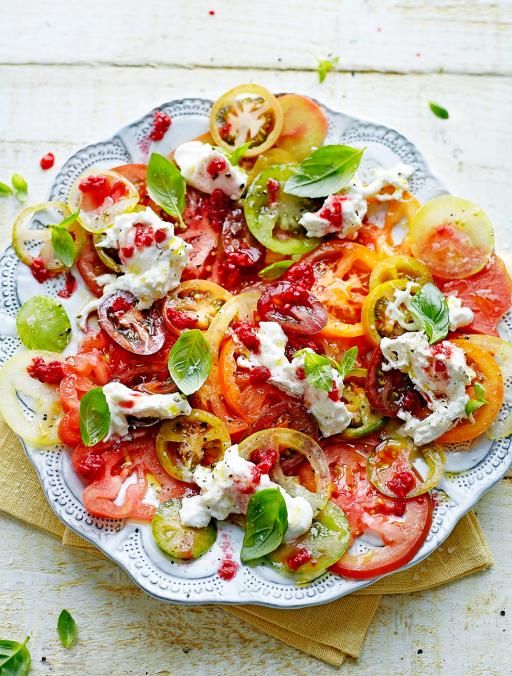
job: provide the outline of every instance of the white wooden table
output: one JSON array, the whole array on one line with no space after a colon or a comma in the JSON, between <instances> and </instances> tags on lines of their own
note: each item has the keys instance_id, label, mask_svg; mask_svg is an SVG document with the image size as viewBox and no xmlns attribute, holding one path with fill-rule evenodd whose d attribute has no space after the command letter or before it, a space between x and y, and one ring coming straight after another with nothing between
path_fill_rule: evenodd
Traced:
<instances>
[{"instance_id":1,"label":"white wooden table","mask_svg":"<svg viewBox=\"0 0 512 676\"><path fill-rule=\"evenodd\" d=\"M508 0L365 0L254 0L250 2L231 0L54 0L45 4L34 0L3 2L0 17L0 181L18 170L28 178L33 202L45 196L52 174L40 171L37 160L48 151L56 153L58 166L74 150L109 134L163 101L190 95L217 96L235 84L254 80L275 91L299 91L316 97L332 107L394 126L418 143L433 168L454 192L472 198L486 209L496 224L498 246L512 263L510 200L512 117L512 2ZM122 572L110 563L60 545L51 538L0 514L0 638L22 638L29 633L35 674L84 675L223 673L328 673L336 670L262 635L219 609L173 607L160 604L134 588ZM384 598L371 628L361 658L342 667L348 674L508 674L512 664L510 637L512 612L510 520L512 482L507 478L484 497L477 509L497 561L493 569L434 591ZM80 644L65 653L59 646L55 631L56 617L64 606L71 610L80 627ZM339 70L319 86L315 70L317 56L340 55ZM0 239L7 237L15 210L13 200L0 200ZM427 108L431 99L450 109L450 121L439 121Z\"/></svg>"}]
</instances>

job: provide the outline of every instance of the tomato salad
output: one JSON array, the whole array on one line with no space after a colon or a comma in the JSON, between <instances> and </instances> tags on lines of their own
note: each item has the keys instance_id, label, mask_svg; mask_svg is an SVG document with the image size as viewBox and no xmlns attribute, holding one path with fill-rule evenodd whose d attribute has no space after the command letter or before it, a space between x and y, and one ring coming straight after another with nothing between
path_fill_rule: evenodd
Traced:
<instances>
[{"instance_id":1,"label":"tomato salad","mask_svg":"<svg viewBox=\"0 0 512 676\"><path fill-rule=\"evenodd\" d=\"M72 187L68 203L44 203L25 208L14 223L12 246L39 282L66 274L68 294L74 293L73 275L81 276L92 297L77 317L70 318L60 301L40 294L22 306L17 317L18 334L26 348L3 366L0 408L12 429L34 448L63 443L84 486L83 503L92 516L150 522L155 542L171 559L188 560L202 556L217 540L217 521L231 520L245 530L240 563L270 565L304 585L329 570L346 578L367 579L395 570L412 559L425 540L432 522L433 491L442 479L451 443L470 442L485 433L493 440L512 433L512 421L499 415L512 365L512 346L498 338L498 323L511 306L512 281L494 249L492 224L478 205L446 194L422 205L409 189L414 169L404 164L374 170L364 181L358 173L365 149L325 143L328 127L324 112L313 100L294 94L275 96L259 85L241 85L223 95L212 105L209 133L181 144L168 157L153 152L146 163L89 169ZM65 352L76 320L83 331L77 350ZM220 572L225 579L236 574L238 565L233 558ZM33 226L46 213L47 228ZM32 402L30 418L21 400Z\"/></svg>"}]
</instances>

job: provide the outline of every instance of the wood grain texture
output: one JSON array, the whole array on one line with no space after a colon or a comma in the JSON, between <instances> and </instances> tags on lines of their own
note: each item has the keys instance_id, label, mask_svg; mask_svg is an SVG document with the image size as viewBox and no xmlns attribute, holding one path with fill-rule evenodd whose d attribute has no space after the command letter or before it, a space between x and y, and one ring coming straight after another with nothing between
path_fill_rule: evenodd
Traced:
<instances>
[{"instance_id":1,"label":"wood grain texture","mask_svg":"<svg viewBox=\"0 0 512 676\"><path fill-rule=\"evenodd\" d=\"M57 156L57 166L79 147L105 137L161 102L186 96L213 97L242 81L259 82L276 91L299 91L317 98L334 108L395 127L417 143L431 166L453 192L472 198L488 211L497 228L497 246L512 267L509 204L512 157L509 149L512 126L512 2L485 0L280 0L145 0L101 1L55 0L43 6L33 0L19 0L2 13L0 24L0 181L19 171L29 179L31 201L43 199L57 168L47 173L40 171L37 160L51 149ZM34 674L102 676L174 674L328 674L337 670L263 635L216 608L186 608L160 604L133 587L124 573L110 563L73 549L0 514L0 637L21 638L30 633ZM512 546L504 531L512 503L512 482L506 479L483 498L477 510L497 562L489 571L429 592L384 598L358 661L348 660L341 669L352 676L395 674L504 676L510 672L512 650L506 638L511 632L512 596L509 581ZM58 614L64 606L74 614L79 627L79 644L69 652L60 647L55 629ZM0 242L7 242L17 206L14 199L0 200ZM330 74L323 85L317 84L316 59L330 53L340 56L339 72ZM437 120L427 106L432 99L450 109L450 121Z\"/></svg>"},{"instance_id":2,"label":"wood grain texture","mask_svg":"<svg viewBox=\"0 0 512 676\"><path fill-rule=\"evenodd\" d=\"M346 71L487 73L511 74L512 69L510 43L512 36L512 4L507 0L400 0L299 0L295 1L255 0L130 0L106 3L101 0L55 0L45 4L45 11L34 11L35 2L22 0L10 4L7 14L3 13L0 34L0 63L76 63L130 65L234 67L277 69L315 69L317 58L330 53L340 55L340 68Z\"/></svg>"}]
</instances>

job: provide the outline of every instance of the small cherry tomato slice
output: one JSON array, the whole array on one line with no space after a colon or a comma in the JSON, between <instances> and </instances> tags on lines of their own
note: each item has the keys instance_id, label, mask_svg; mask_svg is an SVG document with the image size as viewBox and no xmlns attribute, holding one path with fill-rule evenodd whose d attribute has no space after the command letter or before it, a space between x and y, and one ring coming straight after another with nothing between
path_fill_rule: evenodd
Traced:
<instances>
[{"instance_id":1,"label":"small cherry tomato slice","mask_svg":"<svg viewBox=\"0 0 512 676\"><path fill-rule=\"evenodd\" d=\"M503 403L504 397L504 386L501 371L497 363L489 353L471 341L461 338L450 341L464 350L469 367L473 369L477 375L471 387L467 389L467 393L471 398L475 398L474 385L477 381L484 387L486 403L472 414L473 419L464 419L438 439L438 443L456 443L471 440L483 433L490 427L495 420Z\"/></svg>"},{"instance_id":2,"label":"small cherry tomato slice","mask_svg":"<svg viewBox=\"0 0 512 676\"><path fill-rule=\"evenodd\" d=\"M214 521L204 528L194 528L183 526L179 513L183 502L177 497L160 504L152 520L152 533L158 547L171 557L180 560L189 560L198 558L208 551L213 545L217 536L217 529Z\"/></svg>"},{"instance_id":3,"label":"small cherry tomato slice","mask_svg":"<svg viewBox=\"0 0 512 676\"><path fill-rule=\"evenodd\" d=\"M423 418L430 414L426 402L420 395L407 375L395 369L384 371L382 367L383 363L383 356L379 348L376 348L370 360L366 383L366 394L372 408L385 416L396 417L400 409L410 411L416 418Z\"/></svg>"},{"instance_id":4,"label":"small cherry tomato slice","mask_svg":"<svg viewBox=\"0 0 512 676\"><path fill-rule=\"evenodd\" d=\"M415 215L410 226L410 241L413 255L425 263L433 275L446 279L462 279L479 272L490 260L494 246L494 236L492 224L483 210L473 203L451 195L441 195L424 204Z\"/></svg>"},{"instance_id":5,"label":"small cherry tomato slice","mask_svg":"<svg viewBox=\"0 0 512 676\"><path fill-rule=\"evenodd\" d=\"M369 283L369 290L371 291L382 283L393 280L403 279L416 282L421 286L432 281L432 277L426 265L420 261L408 255L397 255L384 258L377 262L371 273Z\"/></svg>"},{"instance_id":6,"label":"small cherry tomato slice","mask_svg":"<svg viewBox=\"0 0 512 676\"><path fill-rule=\"evenodd\" d=\"M313 149L323 144L328 131L328 122L324 113L318 104L307 97L295 94L285 94L278 97L278 101L283 111L283 126L280 134L275 144L276 148L282 149L292 154L294 161L301 162L312 153Z\"/></svg>"},{"instance_id":7,"label":"small cherry tomato slice","mask_svg":"<svg viewBox=\"0 0 512 676\"><path fill-rule=\"evenodd\" d=\"M191 280L182 283L167 297L163 309L163 315L167 326L174 333L180 335L185 329L199 329L203 331L207 330L216 314L231 297L231 294L219 285L207 280Z\"/></svg>"},{"instance_id":8,"label":"small cherry tomato slice","mask_svg":"<svg viewBox=\"0 0 512 676\"><path fill-rule=\"evenodd\" d=\"M407 498L412 498L425 493L435 487L442 478L444 471L444 454L435 444L419 448L409 439L402 437L392 437L384 441L375 448L368 458L367 467L368 478L381 493L390 497ZM414 463L419 460L427 465L428 474L424 480L415 468Z\"/></svg>"},{"instance_id":9,"label":"small cherry tomato slice","mask_svg":"<svg viewBox=\"0 0 512 676\"><path fill-rule=\"evenodd\" d=\"M245 153L245 157L253 157L272 147L281 132L283 121L283 112L275 96L265 88L254 84L238 85L224 94L213 104L210 115L210 132L216 144L230 151L250 141L251 145Z\"/></svg>"},{"instance_id":10,"label":"small cherry tomato slice","mask_svg":"<svg viewBox=\"0 0 512 676\"><path fill-rule=\"evenodd\" d=\"M504 315L510 309L512 302L512 281L502 260L498 256L493 256L488 264L478 273L460 280L436 280L436 283L444 294L456 294L461 300L463 305L469 307L474 313L474 321L468 326L464 327L464 332L498 335L497 325Z\"/></svg>"},{"instance_id":11,"label":"small cherry tomato slice","mask_svg":"<svg viewBox=\"0 0 512 676\"><path fill-rule=\"evenodd\" d=\"M284 330L306 335L312 335L318 333L326 324L328 320L327 312L318 299L303 286L283 280L268 285L258 301L258 312L261 318L266 321L277 321Z\"/></svg>"},{"instance_id":12,"label":"small cherry tomato slice","mask_svg":"<svg viewBox=\"0 0 512 676\"><path fill-rule=\"evenodd\" d=\"M331 471L334 487L331 499L345 512L350 525L352 538L357 538L368 533L381 539L383 546L371 547L359 544L359 552L353 553L353 547L329 570L345 577L356 579L367 579L388 573L399 568L411 560L423 544L430 529L432 518L432 501L428 493L409 500L402 500L386 497L371 484L368 478L366 468L367 460L365 454L343 444L336 449L336 460Z\"/></svg>"},{"instance_id":13,"label":"small cherry tomato slice","mask_svg":"<svg viewBox=\"0 0 512 676\"><path fill-rule=\"evenodd\" d=\"M194 408L189 416L181 416L163 423L156 439L156 453L159 460L166 472L180 481L193 482L193 471L197 465L209 466L220 460L231 443L228 430L223 422L218 418L210 413Z\"/></svg>"},{"instance_id":14,"label":"small cherry tomato slice","mask_svg":"<svg viewBox=\"0 0 512 676\"><path fill-rule=\"evenodd\" d=\"M254 237L270 251L284 255L304 254L313 250L319 245L320 240L316 238L308 238L303 227L299 225L300 218L306 211L314 211L318 208L312 200L291 195L284 192L283 187L287 180L294 173L294 165L273 165L261 172L251 185L244 203L245 216L249 229Z\"/></svg>"},{"instance_id":15,"label":"small cherry tomato slice","mask_svg":"<svg viewBox=\"0 0 512 676\"><path fill-rule=\"evenodd\" d=\"M390 304L394 303L396 299L395 293L405 291L410 282L404 278L385 282L374 288L364 300L361 314L363 328L368 341L375 346L379 346L380 342L383 337L393 338L403 334L407 330L416 330L416 323L407 308L402 304L397 307L394 314L400 317L400 323L393 317L388 316L387 310ZM420 291L421 286L417 285L410 289L410 294L414 295Z\"/></svg>"},{"instance_id":16,"label":"small cherry tomato slice","mask_svg":"<svg viewBox=\"0 0 512 676\"><path fill-rule=\"evenodd\" d=\"M98 284L97 278L106 274L111 274L112 270L101 260L95 247L90 233L86 233L85 243L77 260L77 266L86 285L91 292L97 297L101 297L103 293L103 287Z\"/></svg>"},{"instance_id":17,"label":"small cherry tomato slice","mask_svg":"<svg viewBox=\"0 0 512 676\"><path fill-rule=\"evenodd\" d=\"M154 354L163 346L165 339L163 328L163 319L155 306L146 312L136 309L136 298L128 291L118 291L102 300L98 308L98 317L101 328L116 342L122 347L132 353L142 355Z\"/></svg>"},{"instance_id":18,"label":"small cherry tomato slice","mask_svg":"<svg viewBox=\"0 0 512 676\"><path fill-rule=\"evenodd\" d=\"M363 382L361 378L348 378L345 383L342 398L352 416L350 424L342 433L343 438L349 440L361 438L379 431L383 427L386 422L386 418L372 410L366 394ZM361 372L366 373L364 369Z\"/></svg>"}]
</instances>

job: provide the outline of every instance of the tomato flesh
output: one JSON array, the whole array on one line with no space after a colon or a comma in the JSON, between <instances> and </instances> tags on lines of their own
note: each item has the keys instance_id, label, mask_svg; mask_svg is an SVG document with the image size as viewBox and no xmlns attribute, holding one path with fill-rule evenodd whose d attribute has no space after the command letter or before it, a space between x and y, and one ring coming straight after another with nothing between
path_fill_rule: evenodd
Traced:
<instances>
[{"instance_id":1,"label":"tomato flesh","mask_svg":"<svg viewBox=\"0 0 512 676\"><path fill-rule=\"evenodd\" d=\"M323 306L314 295L309 292L304 286L283 280L271 284L266 288L258 302L258 311L263 320L270 321L276 321L286 330L300 334L311 335L319 332L326 324L328 319L327 312Z\"/></svg>"}]
</instances>

